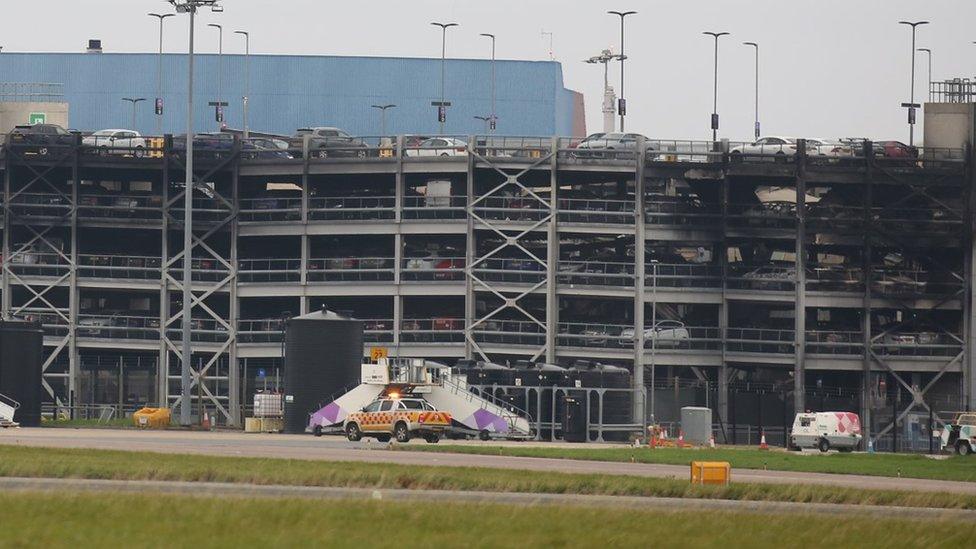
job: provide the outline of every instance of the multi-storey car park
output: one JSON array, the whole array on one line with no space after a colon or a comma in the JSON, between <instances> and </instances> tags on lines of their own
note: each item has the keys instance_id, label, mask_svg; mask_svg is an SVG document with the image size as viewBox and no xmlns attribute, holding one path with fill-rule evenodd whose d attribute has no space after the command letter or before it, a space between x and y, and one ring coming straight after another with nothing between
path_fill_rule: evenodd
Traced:
<instances>
[{"instance_id":1,"label":"multi-storey car park","mask_svg":"<svg viewBox=\"0 0 976 549\"><path fill-rule=\"evenodd\" d=\"M819 155L801 144L788 156L778 150L729 155L731 145L647 140L630 151L578 151L578 139L463 137L466 147L447 156L420 155L402 138L374 141L363 155L257 154L238 138L226 149L200 150L195 156L192 337L194 402L207 405L224 424L239 425L251 394L281 363L282 319L325 307L365 320L367 345L386 347L392 356L429 358L449 363L462 358L568 364L581 358L629 368L636 387L655 387L633 421L674 418L676 405L695 401L713 406L722 425L753 424L781 425L794 411L840 407L860 411L869 437L879 444L925 416L974 406L972 343L972 153L961 149L921 149L917 158L887 155L869 142L853 144L846 154ZM58 404L134 407L148 403L179 404L185 154L172 136L137 154L99 154L79 144L73 146L3 147L3 313L42 321L45 332L44 390Z\"/></svg>"}]
</instances>

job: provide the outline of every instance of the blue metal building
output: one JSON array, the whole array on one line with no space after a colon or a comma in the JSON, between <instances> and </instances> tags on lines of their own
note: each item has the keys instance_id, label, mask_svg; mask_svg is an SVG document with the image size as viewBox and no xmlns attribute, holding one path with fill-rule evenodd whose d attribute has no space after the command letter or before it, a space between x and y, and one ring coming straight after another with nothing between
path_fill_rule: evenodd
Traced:
<instances>
[{"instance_id":1,"label":"blue metal building","mask_svg":"<svg viewBox=\"0 0 976 549\"><path fill-rule=\"evenodd\" d=\"M387 133L437 133L438 127L436 108L429 104L440 96L440 60L416 58L256 55L250 56L250 129L289 135L295 128L313 125L339 126L359 136L380 134L380 113L370 105L389 102L399 106L388 113ZM5 53L0 54L0 82L40 82L63 83L72 128L82 130L131 126L131 107L122 97L147 97L137 107L136 130L151 134L157 129L152 100L157 94L157 55L117 53ZM497 61L496 99L498 122L497 133L501 135L577 135L585 133L582 95L564 88L561 65L555 62L521 61ZM484 132L484 123L473 117L490 115L490 60L447 60L446 99L454 104L449 110L445 133L465 135ZM163 55L164 133L178 133L185 130L187 57L184 53ZM195 126L200 132L217 130L213 109L206 104L217 99L218 55L202 54L195 56ZM242 127L242 99L245 83L245 56L225 54L222 61L221 99L229 103L224 115L228 127Z\"/></svg>"}]
</instances>

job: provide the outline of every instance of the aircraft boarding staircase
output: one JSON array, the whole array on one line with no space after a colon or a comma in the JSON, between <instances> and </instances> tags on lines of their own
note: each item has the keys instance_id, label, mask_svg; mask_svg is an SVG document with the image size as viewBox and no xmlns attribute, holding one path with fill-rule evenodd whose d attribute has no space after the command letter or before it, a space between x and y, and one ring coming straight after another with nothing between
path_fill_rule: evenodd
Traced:
<instances>
[{"instance_id":1,"label":"aircraft boarding staircase","mask_svg":"<svg viewBox=\"0 0 976 549\"><path fill-rule=\"evenodd\" d=\"M0 428L19 427L18 423L14 422L14 415L16 411L20 406L20 403L0 393Z\"/></svg>"},{"instance_id":2,"label":"aircraft boarding staircase","mask_svg":"<svg viewBox=\"0 0 976 549\"><path fill-rule=\"evenodd\" d=\"M338 432L347 416L360 410L379 396L392 389L399 390L404 397L408 395L425 399L437 409L451 413L456 432L474 435L486 440L490 438L529 438L533 436L528 413L495 399L491 395L474 393L463 377L452 374L450 368L442 364L416 359L406 359L389 363L389 375L382 379L363 375L364 382L343 393L311 415L307 431L316 433L329 432ZM368 367L374 370L378 365L364 364L364 372Z\"/></svg>"}]
</instances>

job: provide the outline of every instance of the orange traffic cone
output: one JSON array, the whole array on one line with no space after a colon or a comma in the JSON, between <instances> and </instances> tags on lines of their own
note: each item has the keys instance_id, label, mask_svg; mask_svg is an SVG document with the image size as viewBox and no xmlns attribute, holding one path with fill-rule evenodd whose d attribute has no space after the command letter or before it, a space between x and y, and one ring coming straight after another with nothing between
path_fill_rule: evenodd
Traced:
<instances>
[{"instance_id":1,"label":"orange traffic cone","mask_svg":"<svg viewBox=\"0 0 976 549\"><path fill-rule=\"evenodd\" d=\"M761 439L759 447L760 450L768 450L769 448L766 439L764 431L761 434Z\"/></svg>"}]
</instances>

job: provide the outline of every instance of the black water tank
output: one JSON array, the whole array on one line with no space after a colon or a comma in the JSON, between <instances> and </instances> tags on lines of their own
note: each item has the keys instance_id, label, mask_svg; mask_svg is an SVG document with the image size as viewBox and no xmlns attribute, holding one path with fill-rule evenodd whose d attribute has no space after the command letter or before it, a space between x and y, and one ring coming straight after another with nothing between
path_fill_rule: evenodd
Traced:
<instances>
[{"instance_id":1,"label":"black water tank","mask_svg":"<svg viewBox=\"0 0 976 549\"><path fill-rule=\"evenodd\" d=\"M20 404L14 415L14 421L25 427L37 427L41 423L43 330L38 323L21 321L0 321L0 393Z\"/></svg>"},{"instance_id":2,"label":"black water tank","mask_svg":"<svg viewBox=\"0 0 976 549\"><path fill-rule=\"evenodd\" d=\"M609 391L603 394L603 418L605 424L625 424L633 422L633 394L628 391ZM626 368L602 364L597 367L601 375L601 387L607 389L631 389L631 374ZM626 440L626 433L606 433L605 438L609 440Z\"/></svg>"},{"instance_id":3,"label":"black water tank","mask_svg":"<svg viewBox=\"0 0 976 549\"><path fill-rule=\"evenodd\" d=\"M562 422L563 440L567 442L587 442L587 430L586 405L585 398L568 396L563 398L563 407Z\"/></svg>"},{"instance_id":4,"label":"black water tank","mask_svg":"<svg viewBox=\"0 0 976 549\"><path fill-rule=\"evenodd\" d=\"M284 384L286 399L285 405L284 426L286 433L303 433L308 424L309 415L328 403L332 397L337 397L343 389L351 388L360 382L363 356L363 322L326 311L322 311L290 319L287 323L285 347Z\"/></svg>"}]
</instances>

